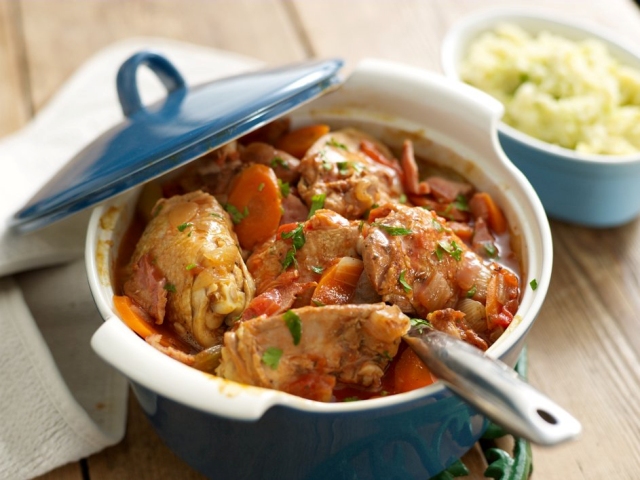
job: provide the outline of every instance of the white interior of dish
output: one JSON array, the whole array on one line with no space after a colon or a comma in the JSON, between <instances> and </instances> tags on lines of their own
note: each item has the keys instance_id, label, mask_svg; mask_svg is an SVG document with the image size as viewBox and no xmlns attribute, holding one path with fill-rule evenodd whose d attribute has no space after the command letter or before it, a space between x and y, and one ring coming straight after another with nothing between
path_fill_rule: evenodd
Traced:
<instances>
[{"instance_id":1,"label":"white interior of dish","mask_svg":"<svg viewBox=\"0 0 640 480\"><path fill-rule=\"evenodd\" d=\"M448 81L444 77L421 70L387 62L369 60L361 63L340 89L297 110L292 118L298 123L322 120L336 127L343 125L358 126L393 144L400 141L399 130L427 138L453 151L458 155L446 155L447 149L439 148L439 161L457 170L481 189L490 192L503 207L522 257L523 295L519 313L509 329L488 351L489 356L502 358L513 350L527 333L542 305L551 276L552 250L550 230L542 207L533 189L521 173L507 159L498 144L496 125L502 113L500 104L485 94L465 85ZM437 392L444 387L439 383L407 393L359 402L323 403L307 400L281 392L242 385L203 373L173 360L144 342L115 315L112 302L113 292L110 274L122 235L131 219L138 191L132 191L94 210L89 227L86 258L90 285L97 305L106 321L92 338L92 346L100 356L132 380L171 399L201 410L232 418L248 420L257 419L271 406L277 404L313 412L359 411L394 405ZM417 153L434 152L428 141L416 141ZM534 291L528 286L531 279L537 280L538 288Z\"/></svg>"},{"instance_id":2,"label":"white interior of dish","mask_svg":"<svg viewBox=\"0 0 640 480\"><path fill-rule=\"evenodd\" d=\"M441 62L445 75L453 79L460 80L458 69L465 56L470 44L480 35L495 28L498 24L508 22L519 26L530 33L536 33L544 30L576 41L588 38L596 38L606 44L612 56L624 64L640 70L640 50L634 45L617 37L611 32L591 23L561 18L557 14L534 9L492 8L469 16L456 23L447 33L443 41L441 51ZM640 154L624 155L618 156L587 154L578 152L542 141L520 131L500 121L498 126L499 130L520 142L541 150L546 151L571 161L603 162L609 164L636 162L640 159Z\"/></svg>"}]
</instances>

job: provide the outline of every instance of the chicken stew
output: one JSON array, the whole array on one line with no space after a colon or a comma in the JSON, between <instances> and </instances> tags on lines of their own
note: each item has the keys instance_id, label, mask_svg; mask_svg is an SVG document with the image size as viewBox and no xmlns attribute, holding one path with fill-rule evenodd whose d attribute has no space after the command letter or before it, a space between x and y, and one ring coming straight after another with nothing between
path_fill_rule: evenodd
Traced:
<instances>
[{"instance_id":1,"label":"chicken stew","mask_svg":"<svg viewBox=\"0 0 640 480\"><path fill-rule=\"evenodd\" d=\"M435 379L400 339L413 324L442 330L485 350L505 331L516 313L520 297L518 262L509 244L509 225L495 200L453 172L415 157L411 140L406 140L397 152L366 133L353 128L334 130L321 123L295 129L283 118L203 156L169 180L147 184L139 201L139 215L120 251L114 303L122 319L147 342L177 360L201 370L236 382L275 389L319 401L359 400L407 391L432 383Z\"/></svg>"}]
</instances>

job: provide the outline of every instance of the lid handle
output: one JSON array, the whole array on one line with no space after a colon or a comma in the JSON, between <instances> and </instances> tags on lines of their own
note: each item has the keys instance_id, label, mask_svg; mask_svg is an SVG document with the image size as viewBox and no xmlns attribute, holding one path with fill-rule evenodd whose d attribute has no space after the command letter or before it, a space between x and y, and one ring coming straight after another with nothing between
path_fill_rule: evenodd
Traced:
<instances>
[{"instance_id":1,"label":"lid handle","mask_svg":"<svg viewBox=\"0 0 640 480\"><path fill-rule=\"evenodd\" d=\"M154 72L169 93L186 87L185 80L173 64L165 57L157 53L149 51L142 51L132 56L122 64L118 72L116 81L119 100L125 116L130 117L143 107L137 84L137 70L142 65L147 66L150 70Z\"/></svg>"}]
</instances>

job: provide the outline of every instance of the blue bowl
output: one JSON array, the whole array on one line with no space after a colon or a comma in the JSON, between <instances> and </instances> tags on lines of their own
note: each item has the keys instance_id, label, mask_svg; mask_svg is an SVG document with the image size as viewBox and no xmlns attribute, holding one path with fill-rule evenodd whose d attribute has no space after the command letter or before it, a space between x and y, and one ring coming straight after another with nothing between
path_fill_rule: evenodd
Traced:
<instances>
[{"instance_id":1,"label":"blue bowl","mask_svg":"<svg viewBox=\"0 0 640 480\"><path fill-rule=\"evenodd\" d=\"M640 158L625 158L609 157L589 160L576 155L570 156L563 152L556 153L549 147L542 149L532 145L533 141L523 141L508 133L503 128L499 130L500 143L507 156L526 176L538 194L548 216L560 220L585 226L602 228L619 226L636 218L640 212Z\"/></svg>"},{"instance_id":2,"label":"blue bowl","mask_svg":"<svg viewBox=\"0 0 640 480\"><path fill-rule=\"evenodd\" d=\"M536 191L549 217L560 220L585 226L602 228L619 226L636 218L640 213L640 153L621 156L586 154L541 141L501 122L498 126L499 141L508 158L524 173ZM471 15L461 20L450 29L442 44L441 57L444 73L451 79L459 80L458 68L471 44L478 36L502 23L514 24L531 33L546 31L576 41L593 37L606 45L611 55L623 64L640 70L640 50L598 26L559 17L556 12L533 9L511 8L492 8Z\"/></svg>"}]
</instances>

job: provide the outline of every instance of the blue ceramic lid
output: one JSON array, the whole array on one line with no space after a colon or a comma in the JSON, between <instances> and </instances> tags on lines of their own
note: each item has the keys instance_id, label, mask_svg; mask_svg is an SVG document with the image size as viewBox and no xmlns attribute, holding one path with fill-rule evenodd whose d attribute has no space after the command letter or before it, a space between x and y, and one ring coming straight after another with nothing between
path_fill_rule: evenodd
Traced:
<instances>
[{"instance_id":1,"label":"blue ceramic lid","mask_svg":"<svg viewBox=\"0 0 640 480\"><path fill-rule=\"evenodd\" d=\"M189 89L178 70L164 57L156 53L144 51L134 55L121 66L117 78L118 94L126 120L105 133L76 156L15 215L11 227L23 232L43 227L174 169L289 112L302 104L315 98L340 82L336 74L344 62L338 59L308 62L226 78ZM136 81L137 69L143 64L156 74L168 91L165 99L149 107L142 105Z\"/></svg>"}]
</instances>

